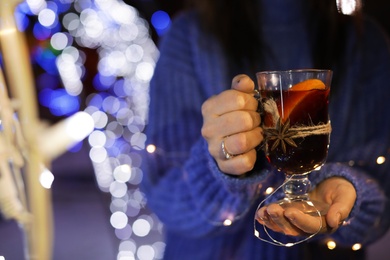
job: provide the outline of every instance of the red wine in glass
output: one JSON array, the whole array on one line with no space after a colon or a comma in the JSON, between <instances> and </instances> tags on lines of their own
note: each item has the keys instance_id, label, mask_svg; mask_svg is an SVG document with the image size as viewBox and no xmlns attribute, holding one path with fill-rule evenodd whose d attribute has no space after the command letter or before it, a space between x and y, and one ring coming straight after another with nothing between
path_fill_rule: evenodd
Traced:
<instances>
[{"instance_id":1,"label":"red wine in glass","mask_svg":"<svg viewBox=\"0 0 390 260\"><path fill-rule=\"evenodd\" d=\"M281 122L284 124L289 120L290 127L297 126L304 126L317 125L321 124L325 125L329 122L328 113L328 103L329 89L312 89L308 90L291 90L287 91L263 90L260 92L262 98L270 99L274 100L281 115ZM288 175L297 174L303 174L308 173L320 166L325 162L327 156L329 141L329 134L324 134L310 135L303 137L294 138L295 146L286 144L285 149L280 145L274 145L278 140L273 139L267 140L267 159L274 167ZM275 127L270 120L264 122L264 127ZM281 113L285 109L290 109L287 113Z\"/></svg>"}]
</instances>

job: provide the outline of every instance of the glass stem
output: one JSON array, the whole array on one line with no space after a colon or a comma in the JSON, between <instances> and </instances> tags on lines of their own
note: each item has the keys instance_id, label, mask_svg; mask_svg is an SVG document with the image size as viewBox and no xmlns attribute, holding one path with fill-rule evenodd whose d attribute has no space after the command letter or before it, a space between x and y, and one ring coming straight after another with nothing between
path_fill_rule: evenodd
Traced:
<instances>
[{"instance_id":1,"label":"glass stem","mask_svg":"<svg viewBox=\"0 0 390 260\"><path fill-rule=\"evenodd\" d=\"M301 175L297 174L298 175L286 175L286 179L290 180L285 184L283 188L286 198L286 199L291 200L309 200L309 197L308 192L310 191L311 187L311 183L309 179L308 178L308 174Z\"/></svg>"}]
</instances>

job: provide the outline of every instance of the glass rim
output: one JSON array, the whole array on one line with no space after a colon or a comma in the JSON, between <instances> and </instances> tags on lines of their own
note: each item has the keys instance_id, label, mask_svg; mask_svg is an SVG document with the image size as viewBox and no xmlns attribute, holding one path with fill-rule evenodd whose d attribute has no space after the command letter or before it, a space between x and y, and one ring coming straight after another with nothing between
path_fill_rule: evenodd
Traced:
<instances>
[{"instance_id":1,"label":"glass rim","mask_svg":"<svg viewBox=\"0 0 390 260\"><path fill-rule=\"evenodd\" d=\"M256 75L263 74L269 75L270 74L291 74L304 72L311 73L333 73L333 71L329 69L316 69L312 68L314 69L299 69L281 70L270 70L260 71L256 73Z\"/></svg>"}]
</instances>

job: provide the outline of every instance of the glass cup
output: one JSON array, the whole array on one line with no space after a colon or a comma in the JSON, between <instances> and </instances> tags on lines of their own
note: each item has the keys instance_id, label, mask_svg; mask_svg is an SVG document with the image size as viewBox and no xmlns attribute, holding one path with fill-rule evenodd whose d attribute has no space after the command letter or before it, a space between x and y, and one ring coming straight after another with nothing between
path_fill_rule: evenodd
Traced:
<instances>
[{"instance_id":1,"label":"glass cup","mask_svg":"<svg viewBox=\"0 0 390 260\"><path fill-rule=\"evenodd\" d=\"M277 171L285 175L285 182L262 202L258 207L255 218L255 235L262 240L279 246L292 246L307 240L316 235L323 228L322 217L327 213L328 205L310 199L308 192L312 189L308 176L313 170L318 169L325 163L327 157L331 127L328 112L329 97L332 74L331 70L304 69L302 70L274 71L257 72L257 77L259 96L259 103L265 140L262 146L268 161ZM286 218L283 222L274 223L268 211L272 208L284 211L295 209L307 215L310 221L316 220L319 226L309 231L298 228ZM282 198L274 198L280 188L285 192ZM281 235L276 233L285 233Z\"/></svg>"}]
</instances>

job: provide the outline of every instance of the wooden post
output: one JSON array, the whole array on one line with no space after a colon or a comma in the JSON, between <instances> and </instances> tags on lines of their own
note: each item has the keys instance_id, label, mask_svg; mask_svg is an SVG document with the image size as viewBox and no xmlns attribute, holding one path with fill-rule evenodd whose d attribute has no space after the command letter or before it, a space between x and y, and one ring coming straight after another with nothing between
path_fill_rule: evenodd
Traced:
<instances>
[{"instance_id":1,"label":"wooden post","mask_svg":"<svg viewBox=\"0 0 390 260\"><path fill-rule=\"evenodd\" d=\"M22 1L16 0L0 0L0 44L2 53L4 60L5 74L12 98L16 100L18 105L16 110L22 129L22 133L26 143L26 151L22 151L27 158L25 173L26 181L28 209L32 215L32 221L23 227L26 233L27 243L26 258L33 260L48 260L52 258L52 241L53 237L52 230L52 218L51 197L50 190L43 188L39 181L39 176L43 169L43 165L44 159L39 148L38 141L38 134L40 130L40 125L38 107L32 70L30 62L28 47L24 35L17 29L14 17L15 7Z\"/></svg>"}]
</instances>

